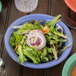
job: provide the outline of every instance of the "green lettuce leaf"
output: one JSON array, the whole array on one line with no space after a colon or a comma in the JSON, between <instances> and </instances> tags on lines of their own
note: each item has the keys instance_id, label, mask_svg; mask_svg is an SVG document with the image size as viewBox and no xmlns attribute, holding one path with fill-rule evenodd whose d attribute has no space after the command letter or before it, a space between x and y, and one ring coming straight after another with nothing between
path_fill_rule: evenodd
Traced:
<instances>
[{"instance_id":1,"label":"green lettuce leaf","mask_svg":"<svg viewBox=\"0 0 76 76\"><path fill-rule=\"evenodd\" d=\"M22 47L23 46L19 45L18 50L19 58L18 56L18 61L22 64L23 64L25 60L26 62L27 60L23 54Z\"/></svg>"}]
</instances>

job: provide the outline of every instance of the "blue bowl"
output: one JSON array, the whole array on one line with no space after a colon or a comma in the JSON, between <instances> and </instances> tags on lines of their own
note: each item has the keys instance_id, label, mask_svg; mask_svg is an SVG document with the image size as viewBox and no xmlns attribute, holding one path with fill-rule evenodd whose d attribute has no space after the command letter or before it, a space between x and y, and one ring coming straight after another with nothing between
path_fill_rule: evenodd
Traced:
<instances>
[{"instance_id":1,"label":"blue bowl","mask_svg":"<svg viewBox=\"0 0 76 76\"><path fill-rule=\"evenodd\" d=\"M6 32L4 41L5 43L5 47L7 51L7 52L11 58L17 62L18 63L24 66L31 68L38 69L42 69L52 67L60 63L70 54L72 47L72 45L63 52L57 61L55 60L53 60L49 62L37 64L32 63L28 62L24 62L24 64L19 63L17 59L18 59L18 55L14 52L12 46L10 44L10 38L14 30L12 27L12 26L16 26L26 23L24 22L28 22L30 20L35 20L33 19L38 20L42 20L42 24L43 24L48 20L49 21L53 19L53 16L42 14L32 14L30 15L24 16L18 19L11 24L8 28ZM63 27L65 35L66 33L68 37L68 38L64 46L66 46L71 43L73 44L72 34L71 33L67 26L61 21L59 21L56 25L56 26L59 25L62 27Z\"/></svg>"}]
</instances>

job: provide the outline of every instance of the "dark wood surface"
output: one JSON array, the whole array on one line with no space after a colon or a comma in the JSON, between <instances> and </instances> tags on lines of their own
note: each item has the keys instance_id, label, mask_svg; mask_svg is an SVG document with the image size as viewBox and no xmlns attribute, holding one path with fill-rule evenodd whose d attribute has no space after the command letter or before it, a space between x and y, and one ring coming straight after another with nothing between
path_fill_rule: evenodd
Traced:
<instances>
[{"instance_id":1,"label":"dark wood surface","mask_svg":"<svg viewBox=\"0 0 76 76\"><path fill-rule=\"evenodd\" d=\"M62 71L64 64L68 58L63 61L63 62L58 65L51 68L38 70L36 69L31 69L24 67L20 65L10 58L6 51L4 44L4 36L7 29L11 23L20 17L21 17L28 14L39 13L47 14L52 15L54 16L59 14L64 13L70 17L74 20L76 21L76 13L75 13L68 8L64 1L65 0L39 0L38 6L37 9L30 13L23 13L17 10L14 3L14 0L2 0L3 5L3 9L1 13L0 14L0 55L3 59L6 64L7 74L7 76L61 76L62 72ZM73 48L69 56L68 57L72 55L72 54L76 52L76 43L75 45L76 41L76 30L70 29L72 33L74 42L73 44Z\"/></svg>"}]
</instances>

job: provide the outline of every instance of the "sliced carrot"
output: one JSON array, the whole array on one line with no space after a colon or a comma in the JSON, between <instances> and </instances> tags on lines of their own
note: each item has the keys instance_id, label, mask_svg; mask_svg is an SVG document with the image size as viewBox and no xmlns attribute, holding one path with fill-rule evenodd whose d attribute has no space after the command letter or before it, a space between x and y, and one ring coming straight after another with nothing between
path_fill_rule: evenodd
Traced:
<instances>
[{"instance_id":1,"label":"sliced carrot","mask_svg":"<svg viewBox=\"0 0 76 76\"><path fill-rule=\"evenodd\" d=\"M21 41L16 47L14 50L15 52L16 50L21 43Z\"/></svg>"}]
</instances>

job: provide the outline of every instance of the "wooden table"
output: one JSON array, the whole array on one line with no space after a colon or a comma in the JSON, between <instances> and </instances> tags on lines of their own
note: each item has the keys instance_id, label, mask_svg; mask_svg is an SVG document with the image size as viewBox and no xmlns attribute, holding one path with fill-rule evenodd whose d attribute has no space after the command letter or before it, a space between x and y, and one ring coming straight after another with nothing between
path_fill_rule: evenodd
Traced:
<instances>
[{"instance_id":1,"label":"wooden table","mask_svg":"<svg viewBox=\"0 0 76 76\"><path fill-rule=\"evenodd\" d=\"M6 64L7 74L7 76L61 76L63 67L65 62L66 62L67 59L63 61L63 62L56 66L48 69L43 69L39 70L35 69L31 69L24 67L20 65L10 58L11 57L7 54L4 44L4 36L7 29L12 22L21 17L28 14L39 13L47 14L52 15L54 16L59 14L64 13L73 19L76 20L76 13L72 12L66 5L64 1L65 0L39 0L39 2L38 6L36 10L30 13L23 13L18 11L15 6L14 1L15 0L2 0L3 5L3 9L1 13L0 14L0 56L2 57ZM76 44L75 46L76 42L76 30L70 29L72 33L74 42L73 44L73 48L71 54L68 56L70 56L74 53L76 52Z\"/></svg>"}]
</instances>

